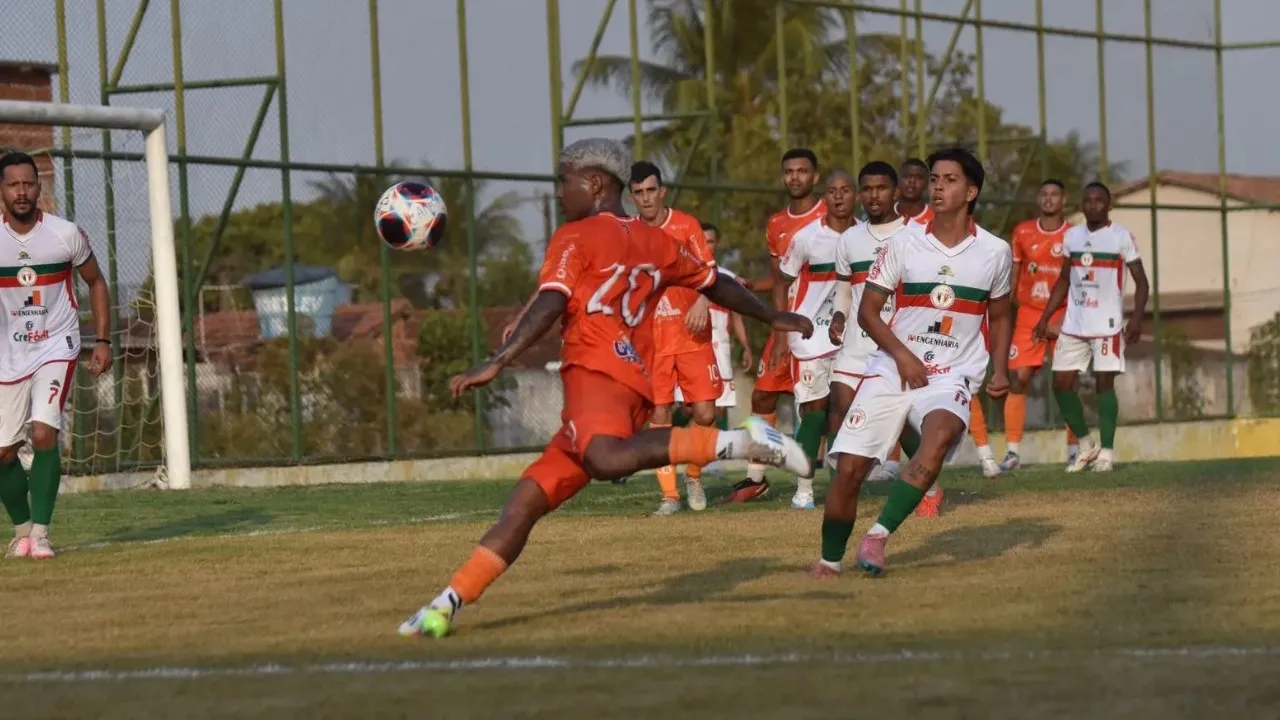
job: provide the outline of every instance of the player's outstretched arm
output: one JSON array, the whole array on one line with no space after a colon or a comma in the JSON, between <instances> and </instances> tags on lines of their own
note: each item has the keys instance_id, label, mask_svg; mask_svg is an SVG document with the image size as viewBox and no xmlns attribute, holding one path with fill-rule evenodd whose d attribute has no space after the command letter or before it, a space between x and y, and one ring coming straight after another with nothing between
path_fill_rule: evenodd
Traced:
<instances>
[{"instance_id":1,"label":"player's outstretched arm","mask_svg":"<svg viewBox=\"0 0 1280 720\"><path fill-rule=\"evenodd\" d=\"M993 375L988 385L988 394L992 397L1000 397L1006 394L1009 388L1008 369L1009 351L1013 326L1013 307L1008 294L1000 298L990 300L987 308L993 367Z\"/></svg>"},{"instance_id":2,"label":"player's outstretched arm","mask_svg":"<svg viewBox=\"0 0 1280 720\"><path fill-rule=\"evenodd\" d=\"M487 361L451 379L450 384L452 396L456 399L468 390L486 385L494 379L502 369L511 363L551 329L564 312L568 303L568 296L559 291L546 290L539 292L520 319L515 329L499 349L495 351Z\"/></svg>"},{"instance_id":3,"label":"player's outstretched arm","mask_svg":"<svg viewBox=\"0 0 1280 720\"><path fill-rule=\"evenodd\" d=\"M717 272L715 282L701 291L710 301L735 312L767 324L779 333L800 332L804 338L810 337L813 331L813 326L810 320L794 313L784 312L768 307L755 295L730 277Z\"/></svg>"}]
</instances>

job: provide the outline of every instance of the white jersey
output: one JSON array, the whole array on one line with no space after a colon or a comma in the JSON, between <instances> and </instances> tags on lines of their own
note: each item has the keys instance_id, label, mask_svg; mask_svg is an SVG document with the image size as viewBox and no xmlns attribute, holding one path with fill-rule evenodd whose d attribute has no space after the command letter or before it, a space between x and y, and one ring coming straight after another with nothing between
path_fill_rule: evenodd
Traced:
<instances>
[{"instance_id":1,"label":"white jersey","mask_svg":"<svg viewBox=\"0 0 1280 720\"><path fill-rule=\"evenodd\" d=\"M839 351L840 366L848 372L862 373L865 369L870 356L878 347L857 322L857 313L864 291L865 282L872 265L886 244L893 238L906 231L907 221L901 217L893 221L876 227L866 223L857 226L841 237L837 252L836 271L838 277L850 283L852 292L851 316L846 321L842 344ZM894 309L894 298L890 296L881 310L881 317L887 324L891 320Z\"/></svg>"},{"instance_id":2,"label":"white jersey","mask_svg":"<svg viewBox=\"0 0 1280 720\"><path fill-rule=\"evenodd\" d=\"M722 380L733 379L733 366L731 356L730 326L731 312L727 309L713 303L710 307L711 341L713 350L715 354ZM728 276L736 281L739 277L730 270L718 265L717 269L720 274Z\"/></svg>"},{"instance_id":3,"label":"white jersey","mask_svg":"<svg viewBox=\"0 0 1280 720\"><path fill-rule=\"evenodd\" d=\"M896 336L924 363L931 383L964 380L975 388L983 382L989 359L985 327L988 301L1009 296L1012 258L1009 244L970 222L968 237L953 249L945 246L931 234L932 225L921 228L909 226L906 231L893 236L871 267L866 283L868 287L895 296L897 307L890 326ZM897 378L896 362L882 349L877 349L870 360L866 374Z\"/></svg>"},{"instance_id":4,"label":"white jersey","mask_svg":"<svg viewBox=\"0 0 1280 720\"><path fill-rule=\"evenodd\" d=\"M83 231L71 221L42 212L35 227L26 235L17 234L5 219L0 237L0 305L7 321L5 339L0 354L0 383L12 383L25 379L47 363L77 359L80 348L80 327L73 272L91 257L91 248Z\"/></svg>"},{"instance_id":5,"label":"white jersey","mask_svg":"<svg viewBox=\"0 0 1280 720\"><path fill-rule=\"evenodd\" d=\"M807 340L797 332L789 333L789 343L792 354L798 360L814 359L834 354L839 348L830 342L828 330L834 310L834 304L837 285L836 256L842 235L827 225L824 218L819 218L795 232L786 253L780 262L779 269L785 275L796 278L790 303L791 311L812 319L815 330ZM854 231L856 225L844 230L846 234Z\"/></svg>"},{"instance_id":6,"label":"white jersey","mask_svg":"<svg viewBox=\"0 0 1280 720\"><path fill-rule=\"evenodd\" d=\"M1140 259L1132 234L1121 225L1113 222L1091 233L1085 224L1070 227L1064 236L1063 245L1071 260L1070 283L1067 307L1061 332L1073 336L1091 338L1115 336L1121 332L1123 323L1123 307L1127 265Z\"/></svg>"}]
</instances>

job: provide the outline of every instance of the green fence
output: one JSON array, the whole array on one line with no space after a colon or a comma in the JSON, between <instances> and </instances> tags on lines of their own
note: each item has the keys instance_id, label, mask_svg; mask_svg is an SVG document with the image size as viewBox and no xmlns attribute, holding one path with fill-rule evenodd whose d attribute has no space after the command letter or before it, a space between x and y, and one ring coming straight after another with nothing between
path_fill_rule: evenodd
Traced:
<instances>
[{"instance_id":1,"label":"green fence","mask_svg":"<svg viewBox=\"0 0 1280 720\"><path fill-rule=\"evenodd\" d=\"M1221 0L1155 6L1154 2L923 0L847 3L813 0L548 0L507 4L401 0L209 3L120 0L74 3L58 0L5 32L5 52L56 66L55 101L162 107L170 112L193 463L198 465L284 463L506 451L541 445L557 427L560 395L552 370L556 341L544 343L492 390L456 403L446 397L447 377L487 353L534 284L537 263L555 220L551 167L562 144L594 133L631 138L637 155L659 159L674 176L672 202L722 227L728 264L748 274L767 271L762 223L780 204L777 157L787 145L812 146L825 163L854 169L870 159L900 160L952 142L972 146L989 167L979 220L1000 235L1032 216L1040 180L1060 177L1074 200L1085 182L1101 178L1117 191L1116 217L1138 235L1153 287L1145 344L1133 349L1122 389L1123 417L1130 422L1273 413L1280 405L1280 301L1259 266L1280 217L1280 180L1228 174L1280 174L1280 166L1232 145L1233 137L1272 139L1227 109L1230 89L1267 86L1280 42L1223 40L1265 25L1268 8ZM159 460L146 253L128 239L145 197L138 152L120 133L61 132L50 149L60 207L87 227L109 259L121 359L109 384L81 378L75 401L74 468L88 472ZM447 242L429 254L390 254L374 236L369 212L380 191L396 178L428 178L443 191L452 213ZM1040 378L1032 422L1055 424Z\"/></svg>"}]
</instances>

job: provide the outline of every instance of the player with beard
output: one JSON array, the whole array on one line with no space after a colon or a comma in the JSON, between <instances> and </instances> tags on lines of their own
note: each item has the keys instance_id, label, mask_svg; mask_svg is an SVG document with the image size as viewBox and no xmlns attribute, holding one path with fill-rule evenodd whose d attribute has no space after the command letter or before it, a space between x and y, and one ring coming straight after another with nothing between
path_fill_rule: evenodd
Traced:
<instances>
[{"instance_id":1,"label":"player with beard","mask_svg":"<svg viewBox=\"0 0 1280 720\"><path fill-rule=\"evenodd\" d=\"M788 206L769 217L766 229L766 240L771 258L771 274L767 277L747 282L747 287L752 291L770 294L774 309L781 311L788 307L790 294L794 290L781 275L779 265L797 231L825 215L827 207L813 190L820 180L818 158L809 148L793 148L783 154L781 164L782 182L790 198ZM777 402L780 395L793 393L795 383L791 373L792 363L788 339L785 333L774 333L769 338L762 352L752 397L752 414L763 418L771 425L776 425ZM769 489L763 464L749 464L746 479L735 486L728 502L746 502L763 496Z\"/></svg>"}]
</instances>

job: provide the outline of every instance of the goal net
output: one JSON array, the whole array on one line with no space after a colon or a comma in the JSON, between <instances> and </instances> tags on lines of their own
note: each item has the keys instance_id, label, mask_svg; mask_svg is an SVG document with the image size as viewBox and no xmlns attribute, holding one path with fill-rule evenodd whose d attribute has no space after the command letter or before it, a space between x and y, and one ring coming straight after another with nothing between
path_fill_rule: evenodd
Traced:
<instances>
[{"instance_id":1,"label":"goal net","mask_svg":"<svg viewBox=\"0 0 1280 720\"><path fill-rule=\"evenodd\" d=\"M73 388L67 397L61 436L64 472L70 475L111 476L102 486L129 487L157 480L165 487L189 488L190 476L176 256L174 244L163 112L151 110L0 101L0 153L17 150L34 156L41 177L41 210L72 220L86 233L110 291L112 368L95 378L88 368L97 335L87 285L75 274L76 294L79 300L82 350ZM16 329L13 318L5 318L8 330L0 341L10 342ZM17 259L0 257L0 265L9 265ZM30 456L29 446L19 452L25 461Z\"/></svg>"}]
</instances>

